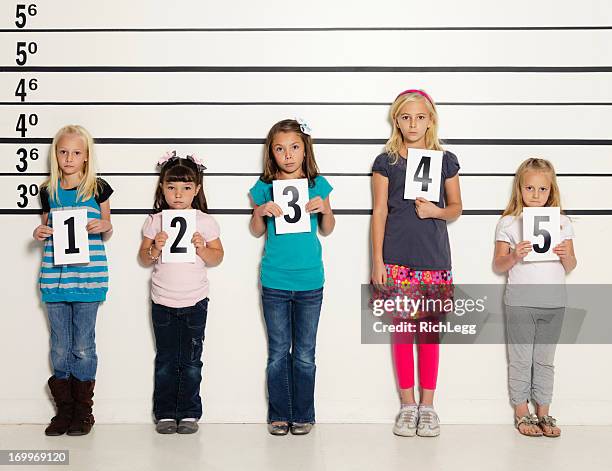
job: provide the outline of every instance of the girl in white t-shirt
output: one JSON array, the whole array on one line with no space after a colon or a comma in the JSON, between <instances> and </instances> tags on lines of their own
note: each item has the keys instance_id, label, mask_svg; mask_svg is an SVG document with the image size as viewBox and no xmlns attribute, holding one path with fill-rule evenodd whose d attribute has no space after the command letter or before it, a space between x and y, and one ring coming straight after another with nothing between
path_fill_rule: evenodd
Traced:
<instances>
[{"instance_id":1,"label":"girl in white t-shirt","mask_svg":"<svg viewBox=\"0 0 612 471\"><path fill-rule=\"evenodd\" d=\"M181 433L186 434L198 431L197 421L202 417L202 406L200 392L203 340L208 308L208 291L207 268L221 263L224 253L219 237L220 231L217 223L211 215L207 214L207 206L202 186L202 172L205 168L199 159L191 154L182 159L173 152L165 155L158 163L161 169L155 197L153 213L147 219L143 227L143 237L139 252L140 261L146 266L154 266L151 281L152 318L156 344L155 377L153 404L157 432L164 434ZM192 234L182 233L173 243L162 229L162 210L185 210L196 209L196 231ZM191 243L195 249L195 259L193 263L160 263L160 256L166 243L176 245L180 249Z\"/></svg>"},{"instance_id":2,"label":"girl in white t-shirt","mask_svg":"<svg viewBox=\"0 0 612 471\"><path fill-rule=\"evenodd\" d=\"M522 215L524 207L560 207L560 195L554 168L550 162L543 159L529 158L520 165L515 176L511 198L496 229L496 241L493 268L498 273L509 272L505 296L510 398L515 410L515 426L522 435L530 436L559 437L561 432L549 410L552 397L554 370L553 362L556 344L560 334L565 308L565 274L574 269L577 263L572 242L574 235L570 219L561 213L561 242L552 251L559 257L558 261L525 262L524 258L532 249L531 242L523 240ZM535 403L535 414L531 414L528 407L529 398Z\"/></svg>"}]
</instances>

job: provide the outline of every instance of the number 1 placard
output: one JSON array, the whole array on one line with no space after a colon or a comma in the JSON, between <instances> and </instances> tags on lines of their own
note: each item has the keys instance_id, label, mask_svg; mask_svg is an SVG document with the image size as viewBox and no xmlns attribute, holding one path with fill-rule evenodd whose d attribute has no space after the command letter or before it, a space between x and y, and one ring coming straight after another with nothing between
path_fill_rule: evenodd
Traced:
<instances>
[{"instance_id":1,"label":"number 1 placard","mask_svg":"<svg viewBox=\"0 0 612 471\"><path fill-rule=\"evenodd\" d=\"M306 213L305 206L309 199L308 184L308 179L273 180L273 190L274 202L280 206L283 212L283 216L277 217L275 219L276 234L280 234L310 232L311 228L310 215Z\"/></svg>"},{"instance_id":2,"label":"number 1 placard","mask_svg":"<svg viewBox=\"0 0 612 471\"><path fill-rule=\"evenodd\" d=\"M443 153L444 152L431 150L409 148L407 156L407 166L404 195L404 199L414 200L418 197L422 197L432 202L439 202Z\"/></svg>"},{"instance_id":3,"label":"number 1 placard","mask_svg":"<svg viewBox=\"0 0 612 471\"><path fill-rule=\"evenodd\" d=\"M196 231L196 210L162 210L162 230L168 234L168 238L165 245L162 250L162 263L195 263L196 259L195 248L191 242L193 235Z\"/></svg>"},{"instance_id":4,"label":"number 1 placard","mask_svg":"<svg viewBox=\"0 0 612 471\"><path fill-rule=\"evenodd\" d=\"M560 207L527 207L523 209L523 240L532 242L532 251L523 259L528 262L535 261L542 261L559 260L558 256L553 252L553 248L560 243Z\"/></svg>"},{"instance_id":5,"label":"number 1 placard","mask_svg":"<svg viewBox=\"0 0 612 471\"><path fill-rule=\"evenodd\" d=\"M87 215L87 209L74 209L76 210L52 211L53 237L54 265L64 265L89 263L90 259L89 254L89 244L88 235L86 227L88 222Z\"/></svg>"}]
</instances>

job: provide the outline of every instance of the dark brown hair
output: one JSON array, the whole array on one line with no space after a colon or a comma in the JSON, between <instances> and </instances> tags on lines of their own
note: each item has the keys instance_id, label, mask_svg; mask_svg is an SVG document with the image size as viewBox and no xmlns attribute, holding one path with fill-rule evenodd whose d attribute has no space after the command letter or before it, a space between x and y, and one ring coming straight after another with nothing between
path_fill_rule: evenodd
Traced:
<instances>
[{"instance_id":1,"label":"dark brown hair","mask_svg":"<svg viewBox=\"0 0 612 471\"><path fill-rule=\"evenodd\" d=\"M180 158L174 158L165 163L160 172L158 183L155 195L154 208L154 214L169 208L164 196L162 185L165 182L189 182L201 186L192 203L192 208L197 209L205 213L208 212L207 204L203 189L202 175L199 169L195 163L188 159Z\"/></svg>"},{"instance_id":2,"label":"dark brown hair","mask_svg":"<svg viewBox=\"0 0 612 471\"><path fill-rule=\"evenodd\" d=\"M298 122L293 119L285 119L274 124L268 133L265 144L264 155L264 170L260 179L266 183L271 183L276 177L279 168L274 158L272 150L272 143L275 137L279 133L285 133L294 132L299 135L302 140L305 150L305 155L302 164L302 171L309 182L309 186L314 186L314 180L319 174L319 170L315 159L313 147L313 141L310 135L303 132Z\"/></svg>"}]
</instances>

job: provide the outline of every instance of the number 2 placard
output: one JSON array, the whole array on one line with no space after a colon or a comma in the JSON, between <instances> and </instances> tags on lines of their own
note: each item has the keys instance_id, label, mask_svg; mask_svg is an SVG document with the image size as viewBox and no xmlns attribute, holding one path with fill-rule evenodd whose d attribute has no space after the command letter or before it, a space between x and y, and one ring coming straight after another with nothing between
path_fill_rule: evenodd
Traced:
<instances>
[{"instance_id":1,"label":"number 2 placard","mask_svg":"<svg viewBox=\"0 0 612 471\"><path fill-rule=\"evenodd\" d=\"M195 248L191 242L193 235L196 231L196 210L162 210L162 230L168 234L168 238L162 252L162 263L195 263L196 258Z\"/></svg>"},{"instance_id":2,"label":"number 2 placard","mask_svg":"<svg viewBox=\"0 0 612 471\"><path fill-rule=\"evenodd\" d=\"M554 247L560 243L560 207L527 207L523 209L523 240L532 242L532 251L523 259L526 261L540 261L559 260L558 256L552 251Z\"/></svg>"},{"instance_id":3,"label":"number 2 placard","mask_svg":"<svg viewBox=\"0 0 612 471\"><path fill-rule=\"evenodd\" d=\"M88 234L86 228L88 222L87 215L87 209L75 209L77 210L52 211L53 237L54 265L64 265L88 263L90 261L89 252L89 245Z\"/></svg>"},{"instance_id":4,"label":"number 2 placard","mask_svg":"<svg viewBox=\"0 0 612 471\"><path fill-rule=\"evenodd\" d=\"M308 189L308 179L273 180L273 190L274 202L280 206L283 211L283 216L277 217L275 219L276 234L280 234L310 232L311 228L310 215L306 213L305 206L308 201L309 194Z\"/></svg>"},{"instance_id":5,"label":"number 2 placard","mask_svg":"<svg viewBox=\"0 0 612 471\"><path fill-rule=\"evenodd\" d=\"M407 166L404 195L404 199L414 200L418 197L422 197L432 202L438 202L440 194L441 175L443 152L431 150L409 148L407 156Z\"/></svg>"}]
</instances>

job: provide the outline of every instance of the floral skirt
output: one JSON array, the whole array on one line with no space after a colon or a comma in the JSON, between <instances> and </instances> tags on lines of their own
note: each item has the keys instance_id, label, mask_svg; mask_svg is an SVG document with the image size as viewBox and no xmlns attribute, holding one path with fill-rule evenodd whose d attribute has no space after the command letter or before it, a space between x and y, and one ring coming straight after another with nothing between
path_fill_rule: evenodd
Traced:
<instances>
[{"instance_id":1,"label":"floral skirt","mask_svg":"<svg viewBox=\"0 0 612 471\"><path fill-rule=\"evenodd\" d=\"M379 287L374 287L371 301L393 302L388 305L395 308L391 310L384 309L396 318L405 319L416 319L438 315L443 315L450 311L443 308L453 301L454 291L453 278L451 270L415 270L401 265L385 264L387 275L386 285Z\"/></svg>"}]
</instances>

